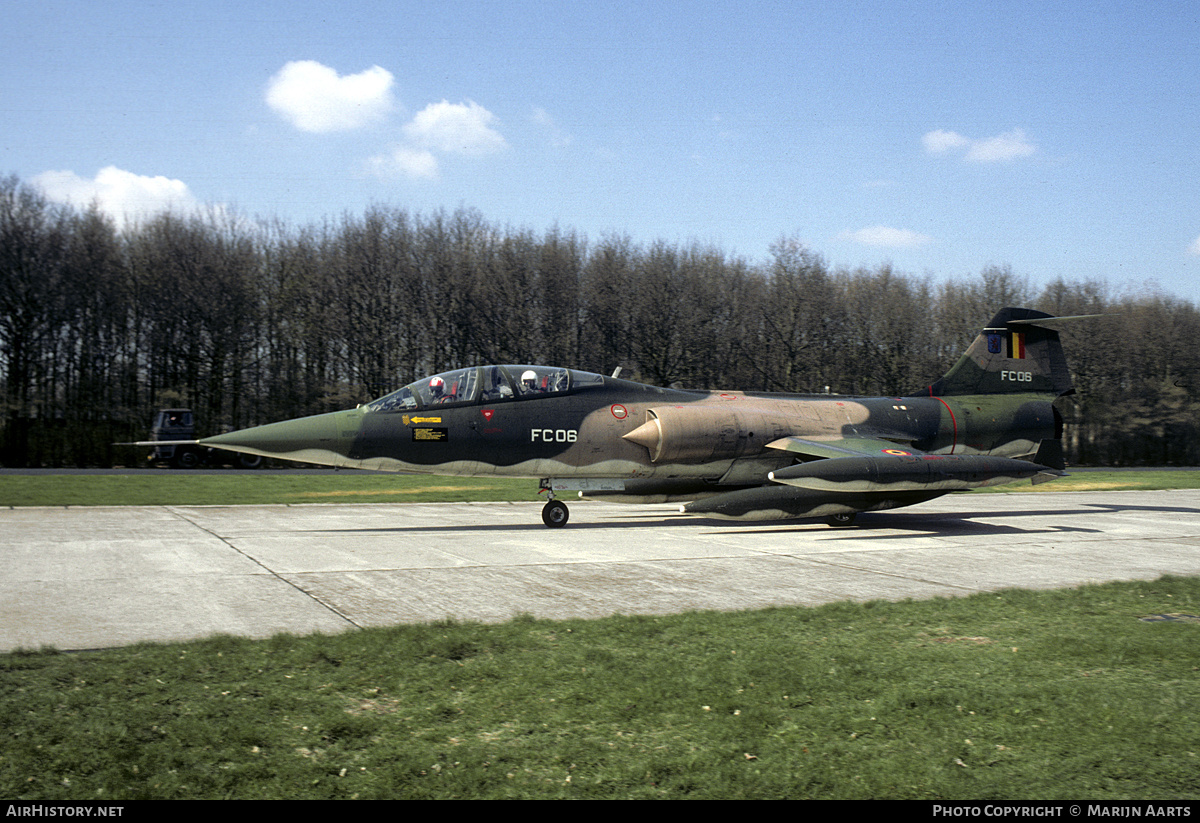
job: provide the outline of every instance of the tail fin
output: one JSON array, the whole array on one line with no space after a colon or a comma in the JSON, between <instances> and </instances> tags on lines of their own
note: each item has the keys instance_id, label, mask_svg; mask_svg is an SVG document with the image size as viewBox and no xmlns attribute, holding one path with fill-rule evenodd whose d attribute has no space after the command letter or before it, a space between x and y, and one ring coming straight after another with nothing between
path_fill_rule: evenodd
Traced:
<instances>
[{"instance_id":1,"label":"tail fin","mask_svg":"<svg viewBox=\"0 0 1200 823\"><path fill-rule=\"evenodd\" d=\"M1041 393L1057 397L1074 392L1058 332L1051 327L1059 321L1077 318L1058 318L1035 310L1019 308L1003 308L982 331L960 359L946 375L929 387L929 396L1024 393Z\"/></svg>"}]
</instances>

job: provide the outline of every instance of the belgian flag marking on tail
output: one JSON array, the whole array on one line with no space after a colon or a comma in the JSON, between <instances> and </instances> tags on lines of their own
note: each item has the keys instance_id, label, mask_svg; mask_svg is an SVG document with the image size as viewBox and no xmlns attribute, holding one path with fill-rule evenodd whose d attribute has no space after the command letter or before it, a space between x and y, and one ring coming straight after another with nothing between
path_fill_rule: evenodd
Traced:
<instances>
[{"instance_id":1,"label":"belgian flag marking on tail","mask_svg":"<svg viewBox=\"0 0 1200 823\"><path fill-rule=\"evenodd\" d=\"M1026 355L1025 342L1025 334L1022 332L1012 332L1010 341L1009 352L1010 359L1025 359Z\"/></svg>"},{"instance_id":2,"label":"belgian flag marking on tail","mask_svg":"<svg viewBox=\"0 0 1200 823\"><path fill-rule=\"evenodd\" d=\"M1012 307L1001 309L989 324L985 326L964 354L943 377L927 388L929 396L958 396L984 394L1051 394L1057 397L1072 391L1071 378L1056 328L1061 323L1081 319L1085 316L1055 317L1035 310Z\"/></svg>"}]
</instances>

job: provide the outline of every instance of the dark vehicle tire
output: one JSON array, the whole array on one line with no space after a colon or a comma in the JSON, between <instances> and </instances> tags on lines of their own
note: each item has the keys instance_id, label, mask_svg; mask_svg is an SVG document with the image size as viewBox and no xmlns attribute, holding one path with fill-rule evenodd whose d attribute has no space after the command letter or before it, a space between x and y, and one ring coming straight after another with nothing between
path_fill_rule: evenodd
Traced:
<instances>
[{"instance_id":1,"label":"dark vehicle tire","mask_svg":"<svg viewBox=\"0 0 1200 823\"><path fill-rule=\"evenodd\" d=\"M561 528L567 524L569 517L569 510L564 502L557 500L551 500L545 505L542 512L542 518L545 525L551 528Z\"/></svg>"},{"instance_id":2,"label":"dark vehicle tire","mask_svg":"<svg viewBox=\"0 0 1200 823\"><path fill-rule=\"evenodd\" d=\"M190 449L177 448L173 462L175 467L181 469L194 469L200 466L202 462L201 457L198 453Z\"/></svg>"},{"instance_id":3,"label":"dark vehicle tire","mask_svg":"<svg viewBox=\"0 0 1200 823\"><path fill-rule=\"evenodd\" d=\"M262 466L263 460L262 455L240 454L237 460L238 467L244 469L256 469Z\"/></svg>"},{"instance_id":4,"label":"dark vehicle tire","mask_svg":"<svg viewBox=\"0 0 1200 823\"><path fill-rule=\"evenodd\" d=\"M854 525L856 513L843 513L833 515L826 518L827 524L833 527L846 527Z\"/></svg>"}]
</instances>

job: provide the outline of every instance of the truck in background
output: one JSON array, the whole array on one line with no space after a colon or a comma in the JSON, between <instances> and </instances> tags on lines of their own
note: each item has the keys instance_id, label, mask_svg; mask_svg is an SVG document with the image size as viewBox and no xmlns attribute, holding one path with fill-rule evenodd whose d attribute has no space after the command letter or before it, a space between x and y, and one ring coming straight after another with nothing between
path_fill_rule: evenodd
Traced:
<instances>
[{"instance_id":1,"label":"truck in background","mask_svg":"<svg viewBox=\"0 0 1200 823\"><path fill-rule=\"evenodd\" d=\"M232 453L193 444L181 444L177 441L196 440L194 413L190 408L161 409L156 413L150 434L150 441L163 441L164 445L155 445L148 459L152 463L165 463L174 468L189 469L204 467L219 467L228 465L238 468L249 469L260 468L264 459L258 455Z\"/></svg>"}]
</instances>

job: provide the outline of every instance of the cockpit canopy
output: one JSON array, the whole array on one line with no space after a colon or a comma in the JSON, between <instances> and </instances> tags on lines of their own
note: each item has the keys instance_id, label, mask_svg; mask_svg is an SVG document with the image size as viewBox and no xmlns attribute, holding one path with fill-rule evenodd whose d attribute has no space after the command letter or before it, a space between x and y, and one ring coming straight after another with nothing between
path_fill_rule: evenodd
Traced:
<instances>
[{"instance_id":1,"label":"cockpit canopy","mask_svg":"<svg viewBox=\"0 0 1200 823\"><path fill-rule=\"evenodd\" d=\"M528 399L565 394L604 385L601 375L557 367L506 365L490 365L455 370L420 379L367 405L370 412L392 412L439 406L455 406Z\"/></svg>"}]
</instances>

